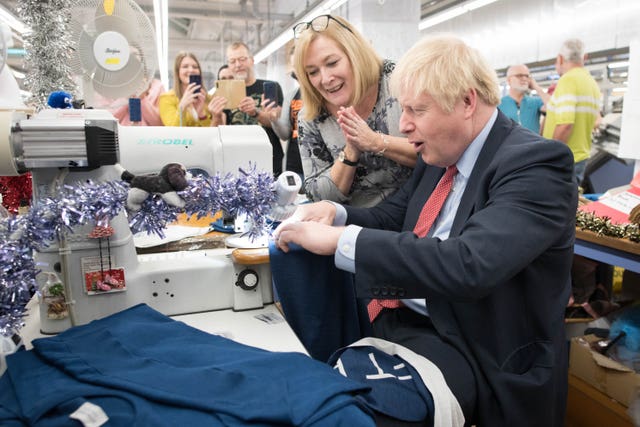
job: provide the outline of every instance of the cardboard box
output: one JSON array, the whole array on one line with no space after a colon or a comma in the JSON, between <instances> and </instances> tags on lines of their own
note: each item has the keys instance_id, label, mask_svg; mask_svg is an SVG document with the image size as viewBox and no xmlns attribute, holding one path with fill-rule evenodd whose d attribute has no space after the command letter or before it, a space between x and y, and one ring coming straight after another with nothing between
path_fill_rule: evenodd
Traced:
<instances>
[{"instance_id":1,"label":"cardboard box","mask_svg":"<svg viewBox=\"0 0 640 427\"><path fill-rule=\"evenodd\" d=\"M574 375L569 374L568 379L568 388L567 409L565 423L565 427L632 427L634 424L628 413L628 408L601 392L594 387Z\"/></svg>"},{"instance_id":2,"label":"cardboard box","mask_svg":"<svg viewBox=\"0 0 640 427\"><path fill-rule=\"evenodd\" d=\"M571 339L570 362L569 369L570 373L582 379L608 396L628 407L640 389L640 375L631 369L591 349L590 344L599 340L594 334L580 337L575 337Z\"/></svg>"}]
</instances>

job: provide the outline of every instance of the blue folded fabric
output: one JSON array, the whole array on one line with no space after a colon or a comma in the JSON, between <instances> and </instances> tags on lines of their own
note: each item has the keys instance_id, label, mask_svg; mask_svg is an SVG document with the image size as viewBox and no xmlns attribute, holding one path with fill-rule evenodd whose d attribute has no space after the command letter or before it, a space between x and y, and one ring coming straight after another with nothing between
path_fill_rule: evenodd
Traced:
<instances>
[{"instance_id":1,"label":"blue folded fabric","mask_svg":"<svg viewBox=\"0 0 640 427\"><path fill-rule=\"evenodd\" d=\"M139 305L83 326L72 328L57 336L33 341L34 349L13 354L7 359L8 369L0 381L0 425L71 426L68 415L85 402L96 404L109 416L109 426L154 425L210 425L214 426L275 425L334 426L344 422L356 426L374 426L368 410L353 395L369 392L367 387L339 375L328 366L299 353L276 353L240 344L222 337L211 335L169 318L144 305Z\"/></svg>"}]
</instances>

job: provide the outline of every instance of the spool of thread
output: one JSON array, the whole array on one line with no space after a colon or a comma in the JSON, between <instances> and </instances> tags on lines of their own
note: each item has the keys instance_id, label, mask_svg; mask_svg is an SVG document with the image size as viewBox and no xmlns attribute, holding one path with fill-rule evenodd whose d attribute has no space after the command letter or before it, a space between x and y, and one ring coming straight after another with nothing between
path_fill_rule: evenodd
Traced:
<instances>
[{"instance_id":1,"label":"spool of thread","mask_svg":"<svg viewBox=\"0 0 640 427\"><path fill-rule=\"evenodd\" d=\"M134 123L139 122L141 122L142 119L141 114L141 102L140 98L129 98L129 111L130 121Z\"/></svg>"}]
</instances>

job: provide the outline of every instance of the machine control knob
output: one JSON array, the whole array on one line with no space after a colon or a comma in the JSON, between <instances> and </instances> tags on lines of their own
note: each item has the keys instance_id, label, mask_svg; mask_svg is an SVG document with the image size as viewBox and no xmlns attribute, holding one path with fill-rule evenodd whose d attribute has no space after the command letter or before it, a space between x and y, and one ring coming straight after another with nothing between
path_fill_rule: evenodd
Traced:
<instances>
[{"instance_id":1,"label":"machine control knob","mask_svg":"<svg viewBox=\"0 0 640 427\"><path fill-rule=\"evenodd\" d=\"M236 286L238 286L242 289L247 291L254 290L257 288L259 281L259 277L257 272L251 269L246 269L239 273L236 283Z\"/></svg>"}]
</instances>

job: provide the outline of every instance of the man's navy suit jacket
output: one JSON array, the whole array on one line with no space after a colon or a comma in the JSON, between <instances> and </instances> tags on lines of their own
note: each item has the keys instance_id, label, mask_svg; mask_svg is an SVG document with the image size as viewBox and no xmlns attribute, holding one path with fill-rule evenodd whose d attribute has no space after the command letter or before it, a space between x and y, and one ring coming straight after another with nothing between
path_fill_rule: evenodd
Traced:
<instances>
[{"instance_id":1,"label":"man's navy suit jacket","mask_svg":"<svg viewBox=\"0 0 640 427\"><path fill-rule=\"evenodd\" d=\"M445 169L426 165L420 158L409 181L395 194L374 208L366 209L346 206L348 223L364 226L357 238L355 256L355 293L358 298L425 298L433 324L442 338L455 346L468 360L476 377L478 400L476 423L485 426L563 426L567 388L568 347L565 338L563 315L570 293L570 272L573 254L577 189L572 180L573 158L569 149L562 143L546 140L514 123L499 112L498 116L479 155L462 198L448 239L417 238L412 232L420 211Z\"/></svg>"}]
</instances>

